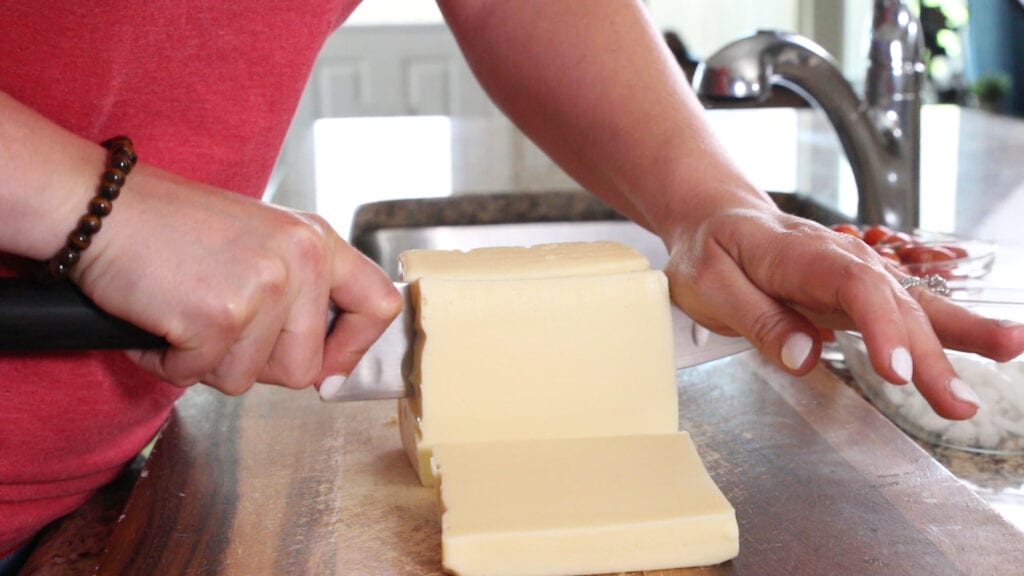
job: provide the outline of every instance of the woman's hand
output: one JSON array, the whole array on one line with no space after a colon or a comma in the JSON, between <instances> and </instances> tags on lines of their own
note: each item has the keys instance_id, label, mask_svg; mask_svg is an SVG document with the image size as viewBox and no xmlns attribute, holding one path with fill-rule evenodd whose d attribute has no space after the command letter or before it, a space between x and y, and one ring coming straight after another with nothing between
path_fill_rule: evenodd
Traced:
<instances>
[{"instance_id":1,"label":"woman's hand","mask_svg":"<svg viewBox=\"0 0 1024 576\"><path fill-rule=\"evenodd\" d=\"M704 219L694 231L673 235L669 246L671 257L667 268L673 299L697 321L718 332L740 334L748 338L767 356L794 375L810 371L820 356L821 342L818 326L836 329L858 329L863 335L875 370L887 380L898 385L912 380L937 413L953 420L967 418L976 413L978 400L968 384L959 379L943 351L943 346L974 352L999 360L1007 360L1024 351L1024 326L1001 323L978 315L922 287L903 289L899 279L907 276L857 238L832 231L818 224L765 207L722 210Z\"/></svg>"},{"instance_id":2,"label":"woman's hand","mask_svg":"<svg viewBox=\"0 0 1024 576\"><path fill-rule=\"evenodd\" d=\"M347 244L319 216L290 211L170 175L143 163L133 170L114 209L72 273L73 279L100 307L169 341L168 349L129 351L130 356L143 368L177 385L186 386L200 381L229 394L243 393L256 381L298 388L315 384L328 375L348 373L401 309L401 300L383 271ZM328 307L331 300L342 310L331 334L327 334Z\"/></svg>"}]
</instances>

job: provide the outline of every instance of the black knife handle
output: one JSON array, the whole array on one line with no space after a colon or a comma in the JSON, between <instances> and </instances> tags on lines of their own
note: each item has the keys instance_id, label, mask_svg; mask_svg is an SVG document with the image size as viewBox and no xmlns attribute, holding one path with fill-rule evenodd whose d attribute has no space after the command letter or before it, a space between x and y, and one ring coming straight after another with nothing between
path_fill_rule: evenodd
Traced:
<instances>
[{"instance_id":1,"label":"black knife handle","mask_svg":"<svg viewBox=\"0 0 1024 576\"><path fill-rule=\"evenodd\" d=\"M167 347L165 340L111 315L99 308L71 283L65 282L49 284L39 283L27 278L0 278L0 350L30 351L144 348Z\"/></svg>"}]
</instances>

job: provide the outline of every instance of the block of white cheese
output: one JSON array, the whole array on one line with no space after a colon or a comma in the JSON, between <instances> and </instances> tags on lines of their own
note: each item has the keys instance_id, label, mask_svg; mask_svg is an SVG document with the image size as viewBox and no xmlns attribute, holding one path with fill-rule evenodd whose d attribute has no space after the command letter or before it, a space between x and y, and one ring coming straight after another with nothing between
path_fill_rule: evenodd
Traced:
<instances>
[{"instance_id":1,"label":"block of white cheese","mask_svg":"<svg viewBox=\"0 0 1024 576\"><path fill-rule=\"evenodd\" d=\"M399 257L403 282L412 282L424 276L467 279L535 278L577 275L592 275L647 270L651 267L647 258L629 245L607 241L540 244L528 247L485 247L468 251L415 249L403 252Z\"/></svg>"},{"instance_id":2,"label":"block of white cheese","mask_svg":"<svg viewBox=\"0 0 1024 576\"><path fill-rule=\"evenodd\" d=\"M399 415L404 447L424 486L433 484L429 463L433 447L447 443L501 441L532 438L559 438L676 432L678 419L667 281L662 271L650 270L646 260L634 250L616 243L552 245L527 249L485 249L468 253L405 252L402 261L407 279L411 279L417 334L411 379L415 395L399 402Z\"/></svg>"},{"instance_id":3,"label":"block of white cheese","mask_svg":"<svg viewBox=\"0 0 1024 576\"><path fill-rule=\"evenodd\" d=\"M433 462L439 477L444 568L459 576L488 575L542 576L648 570L716 564L738 555L738 528L733 509L707 473L687 432L665 434L439 445L435 448Z\"/></svg>"}]
</instances>

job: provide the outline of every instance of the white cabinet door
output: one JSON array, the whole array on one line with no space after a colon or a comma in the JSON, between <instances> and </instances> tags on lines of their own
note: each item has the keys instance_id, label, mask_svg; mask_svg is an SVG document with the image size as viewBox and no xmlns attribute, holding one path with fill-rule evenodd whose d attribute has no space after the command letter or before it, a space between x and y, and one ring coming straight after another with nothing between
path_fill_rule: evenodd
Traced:
<instances>
[{"instance_id":1,"label":"white cabinet door","mask_svg":"<svg viewBox=\"0 0 1024 576\"><path fill-rule=\"evenodd\" d=\"M418 115L477 116L495 114L494 107L472 75L451 33L444 24L401 26L360 26L342 27L328 39L314 68L309 89L315 93L316 113L318 117Z\"/></svg>"}]
</instances>

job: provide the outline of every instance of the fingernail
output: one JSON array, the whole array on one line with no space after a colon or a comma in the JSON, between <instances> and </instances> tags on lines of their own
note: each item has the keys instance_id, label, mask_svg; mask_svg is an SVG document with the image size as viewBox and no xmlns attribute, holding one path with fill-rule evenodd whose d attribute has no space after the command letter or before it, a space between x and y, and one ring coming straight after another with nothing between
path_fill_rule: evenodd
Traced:
<instances>
[{"instance_id":1,"label":"fingernail","mask_svg":"<svg viewBox=\"0 0 1024 576\"><path fill-rule=\"evenodd\" d=\"M891 366L894 372L905 382L909 382L913 375L913 361L911 356L906 348L901 346L893 349L891 353Z\"/></svg>"},{"instance_id":2,"label":"fingernail","mask_svg":"<svg viewBox=\"0 0 1024 576\"><path fill-rule=\"evenodd\" d=\"M340 399L342 389L347 377L342 374L328 376L321 383L319 390L319 395L322 401L335 401Z\"/></svg>"},{"instance_id":3,"label":"fingernail","mask_svg":"<svg viewBox=\"0 0 1024 576\"><path fill-rule=\"evenodd\" d=\"M955 398L963 402L971 404L977 407L980 405L980 399L972 388L959 378L954 377L949 380L948 385L949 390Z\"/></svg>"},{"instance_id":4,"label":"fingernail","mask_svg":"<svg viewBox=\"0 0 1024 576\"><path fill-rule=\"evenodd\" d=\"M781 352L781 360L786 367L792 370L798 370L805 362L811 351L813 344L811 337L803 333L798 332L791 335L786 341Z\"/></svg>"}]
</instances>

